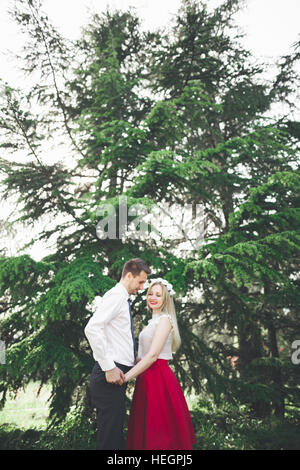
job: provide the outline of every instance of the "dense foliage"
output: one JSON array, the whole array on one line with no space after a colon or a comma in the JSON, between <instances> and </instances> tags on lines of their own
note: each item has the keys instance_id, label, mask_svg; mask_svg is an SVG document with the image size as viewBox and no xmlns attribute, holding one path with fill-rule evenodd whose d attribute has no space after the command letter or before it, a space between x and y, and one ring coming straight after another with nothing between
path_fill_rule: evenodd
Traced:
<instances>
[{"instance_id":1,"label":"dense foliage","mask_svg":"<svg viewBox=\"0 0 300 470\"><path fill-rule=\"evenodd\" d=\"M143 31L139 19L132 10L110 12L92 16L80 39L72 42L62 37L49 21L39 0L18 0L12 14L26 38L21 62L25 74L32 78L30 91L15 90L6 83L2 84L0 118L3 197L16 202L19 212L9 220L11 228L18 222L28 227L49 221L15 256L8 256L3 246L0 261L1 318L0 325L1 338L6 344L6 364L0 366L0 391L4 405L8 390L14 390L32 380L52 384L51 421L64 419L72 405L83 406L89 416L89 376L93 361L83 330L91 314L91 304L96 295L101 295L119 280L123 264L128 258L141 257L152 267L154 275L168 279L174 286L182 346L172 363L183 388L219 402L242 403L257 417L274 415L283 417L287 406L300 407L300 366L291 362L292 342L300 338L299 295L300 198L299 157L300 124L291 118L297 99L299 44L295 44L291 55L278 59L271 78L265 79L266 64L257 62L242 46L233 19L242 2L238 0L226 0L211 13L204 2L184 0L174 22L162 31ZM134 227L138 207L153 215L151 229L142 237L126 236L119 204L121 195L128 203L128 227ZM114 238L98 238L96 225L108 214L100 209L105 202L117 216ZM144 298L138 294L133 305L136 331L140 330L147 317ZM34 260L26 250L37 241L47 244L50 255ZM273 106L283 103L290 111L274 118ZM166 218L172 223L168 234L157 221ZM55 145L51 163L46 163L50 144ZM185 220L190 208L192 216Z\"/></svg>"}]
</instances>

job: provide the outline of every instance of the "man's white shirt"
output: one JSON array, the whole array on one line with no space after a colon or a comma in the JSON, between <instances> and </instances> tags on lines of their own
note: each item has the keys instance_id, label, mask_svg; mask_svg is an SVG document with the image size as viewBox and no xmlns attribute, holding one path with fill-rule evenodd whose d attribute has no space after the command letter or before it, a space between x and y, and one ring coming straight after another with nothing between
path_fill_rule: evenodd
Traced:
<instances>
[{"instance_id":1,"label":"man's white shirt","mask_svg":"<svg viewBox=\"0 0 300 470\"><path fill-rule=\"evenodd\" d=\"M93 352L93 357L99 364L102 370L109 370L115 367L115 362L129 366L134 366L134 353L131 329L131 322L128 302L129 296L127 289L119 281L113 288L106 292L97 304L95 312L84 329L85 333Z\"/></svg>"}]
</instances>

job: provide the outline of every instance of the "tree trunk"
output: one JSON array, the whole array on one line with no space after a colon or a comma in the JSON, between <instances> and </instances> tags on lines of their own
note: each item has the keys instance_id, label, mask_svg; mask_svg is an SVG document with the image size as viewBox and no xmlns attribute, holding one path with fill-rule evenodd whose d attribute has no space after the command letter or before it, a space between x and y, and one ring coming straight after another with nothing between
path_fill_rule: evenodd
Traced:
<instances>
[{"instance_id":1,"label":"tree trunk","mask_svg":"<svg viewBox=\"0 0 300 470\"><path fill-rule=\"evenodd\" d=\"M239 355L238 368L242 380L247 383L252 384L264 383L265 379L260 370L254 370L251 364L253 360L263 357L264 355L262 336L261 328L256 321L249 318L242 323L238 327ZM262 418L271 415L271 408L269 403L262 399L256 398L254 392L248 402L255 416ZM243 287L240 289L245 293L247 292L247 288Z\"/></svg>"},{"instance_id":2,"label":"tree trunk","mask_svg":"<svg viewBox=\"0 0 300 470\"><path fill-rule=\"evenodd\" d=\"M273 403L273 410L276 417L283 418L284 416L285 408L283 395L282 392L282 378L281 369L278 364L278 367L273 367L271 374L271 378L274 387L280 397L281 398ZM272 320L272 312L268 312L269 313L268 330L268 338L269 344L270 354L272 358L279 358L279 352L277 340L277 336L276 329ZM264 288L264 292L267 297L270 291L270 286L268 282L265 282Z\"/></svg>"},{"instance_id":3,"label":"tree trunk","mask_svg":"<svg viewBox=\"0 0 300 470\"><path fill-rule=\"evenodd\" d=\"M279 366L273 368L272 375L272 379L274 387L280 396L280 400L274 402L274 413L276 417L282 418L284 417L285 407L284 403L284 399L282 395L282 378L281 369ZM270 325L268 329L268 334L271 356L272 357L279 358L279 354L277 342L276 330L273 325Z\"/></svg>"}]
</instances>

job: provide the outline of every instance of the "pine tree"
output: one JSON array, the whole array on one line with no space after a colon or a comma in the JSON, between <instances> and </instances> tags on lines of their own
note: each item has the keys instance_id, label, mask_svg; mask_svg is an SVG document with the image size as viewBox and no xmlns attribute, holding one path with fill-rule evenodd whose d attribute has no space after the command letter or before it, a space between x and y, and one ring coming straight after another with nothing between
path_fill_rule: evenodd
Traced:
<instances>
[{"instance_id":1,"label":"pine tree","mask_svg":"<svg viewBox=\"0 0 300 470\"><path fill-rule=\"evenodd\" d=\"M0 273L3 308L0 326L1 336L7 346L7 362L1 369L0 388L4 405L7 393L32 380L52 384L51 419L62 419L74 403L87 405L89 376L93 361L83 330L91 314L91 302L119 281L122 266L127 259L140 256L152 267L155 276L166 277L174 286L182 346L172 364L185 390L212 394L215 399L240 400L251 405L257 415L283 414L285 402L299 407L298 369L290 362L289 347L298 332L297 296L299 260L299 176L298 169L299 124L291 119L270 117L271 106L286 100L295 90L296 78L290 61L281 62L273 82L266 83L260 78L266 64L254 64L251 55L239 43L232 18L243 2L228 0L210 14L205 3L184 0L170 32L143 32L136 13L115 11L93 16L79 40L73 43L62 38L46 17L38 0L18 0L13 16L29 37L23 53L24 71L34 78L39 70L40 77L27 95L3 83L0 122L4 198L18 197L19 222L33 226L42 220L52 220L48 227L40 231L37 241L48 242L49 255L39 260L32 259L25 251L36 240L29 240L19 255L11 256L1 253ZM133 225L138 202L145 210L159 210L147 237L126 236L122 224L120 197L126 197L129 211L128 220ZM116 212L116 230L114 239L97 237L96 226L107 214L98 212L105 203ZM69 143L68 153L52 164L45 163L44 151L50 135L54 142ZM137 332L147 319L144 299L138 295L134 302L134 319ZM159 217L172 219L171 232L179 231L179 236L171 238L160 230ZM23 152L22 164L10 158L17 152ZM238 356L237 367L231 366L228 356ZM193 215L186 224L183 218L190 207Z\"/></svg>"}]
</instances>

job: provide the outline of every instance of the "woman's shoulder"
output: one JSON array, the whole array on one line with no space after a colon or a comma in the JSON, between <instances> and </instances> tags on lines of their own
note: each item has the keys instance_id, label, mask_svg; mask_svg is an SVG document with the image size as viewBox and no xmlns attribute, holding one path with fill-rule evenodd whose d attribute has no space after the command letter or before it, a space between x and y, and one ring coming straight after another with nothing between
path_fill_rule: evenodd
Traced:
<instances>
[{"instance_id":1,"label":"woman's shoulder","mask_svg":"<svg viewBox=\"0 0 300 470\"><path fill-rule=\"evenodd\" d=\"M173 323L171 315L168 313L161 313L161 314L157 316L154 320L154 322L156 325L160 322L162 318L168 318L170 323L171 323L172 329L173 327Z\"/></svg>"}]
</instances>

